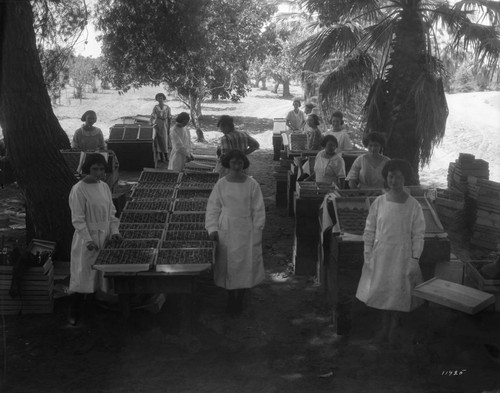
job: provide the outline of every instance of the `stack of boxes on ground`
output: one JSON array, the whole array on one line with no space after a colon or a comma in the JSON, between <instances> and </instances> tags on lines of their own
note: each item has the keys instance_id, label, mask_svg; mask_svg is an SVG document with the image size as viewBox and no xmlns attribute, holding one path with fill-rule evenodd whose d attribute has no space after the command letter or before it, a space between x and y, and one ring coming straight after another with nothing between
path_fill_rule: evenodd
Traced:
<instances>
[{"instance_id":1,"label":"stack of boxes on ground","mask_svg":"<svg viewBox=\"0 0 500 393\"><path fill-rule=\"evenodd\" d=\"M208 235L204 227L206 205L210 194L219 177L218 173L186 172L182 173L145 168L126 205L120 218L120 231L125 239L118 243L110 243L100 252L94 268L109 272L136 272L145 271L168 272L198 272L211 268L215 255L215 243L209 240Z\"/></svg>"},{"instance_id":2,"label":"stack of boxes on ground","mask_svg":"<svg viewBox=\"0 0 500 393\"><path fill-rule=\"evenodd\" d=\"M53 309L53 299L52 295L54 284L54 269L52 259L52 255L56 243L42 240L33 239L25 252L18 252L13 250L9 255L3 253L0 262L0 315L34 314L52 313Z\"/></svg>"}]
</instances>

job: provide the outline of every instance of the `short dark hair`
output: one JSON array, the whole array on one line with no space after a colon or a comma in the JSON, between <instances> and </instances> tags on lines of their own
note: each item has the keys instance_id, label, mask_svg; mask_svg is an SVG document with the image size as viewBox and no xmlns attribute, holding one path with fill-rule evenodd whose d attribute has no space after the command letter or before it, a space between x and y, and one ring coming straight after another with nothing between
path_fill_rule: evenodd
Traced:
<instances>
[{"instance_id":1,"label":"short dark hair","mask_svg":"<svg viewBox=\"0 0 500 393\"><path fill-rule=\"evenodd\" d=\"M221 160L221 163L223 167L228 168L230 167L230 160L234 158L242 160L244 164L242 169L246 169L248 168L250 164L248 159L244 153L240 150L237 149L233 149L223 156Z\"/></svg>"},{"instance_id":2,"label":"short dark hair","mask_svg":"<svg viewBox=\"0 0 500 393\"><path fill-rule=\"evenodd\" d=\"M325 135L321 141L321 145L322 147L326 147L326 144L331 141L335 142L335 143L338 148L338 142L337 138L333 135Z\"/></svg>"},{"instance_id":3,"label":"short dark hair","mask_svg":"<svg viewBox=\"0 0 500 393\"><path fill-rule=\"evenodd\" d=\"M188 113L186 112L180 112L176 117L175 121L178 123L184 123L189 121L190 119L190 117Z\"/></svg>"},{"instance_id":4,"label":"short dark hair","mask_svg":"<svg viewBox=\"0 0 500 393\"><path fill-rule=\"evenodd\" d=\"M400 171L405 179L405 185L418 185L417 179L414 173L413 169L408 161L403 159L392 159L386 163L382 170L382 175L384 179L385 185L387 188L387 177L389 172Z\"/></svg>"},{"instance_id":5,"label":"short dark hair","mask_svg":"<svg viewBox=\"0 0 500 393\"><path fill-rule=\"evenodd\" d=\"M292 103L298 102L299 104L299 108L301 105L301 100L298 98L294 98L296 99L293 99Z\"/></svg>"},{"instance_id":6,"label":"short dark hair","mask_svg":"<svg viewBox=\"0 0 500 393\"><path fill-rule=\"evenodd\" d=\"M309 103L305 104L305 109L309 109L312 110L315 106L316 105L312 103Z\"/></svg>"},{"instance_id":7,"label":"short dark hair","mask_svg":"<svg viewBox=\"0 0 500 393\"><path fill-rule=\"evenodd\" d=\"M385 147L386 142L386 138L384 134L377 132L370 132L363 140L363 144L366 148L370 142L374 142L379 144L382 148Z\"/></svg>"},{"instance_id":8,"label":"short dark hair","mask_svg":"<svg viewBox=\"0 0 500 393\"><path fill-rule=\"evenodd\" d=\"M92 113L97 120L97 116L95 111L91 110L88 110L82 115L81 120L82 121L86 121L87 114L88 115Z\"/></svg>"},{"instance_id":9,"label":"short dark hair","mask_svg":"<svg viewBox=\"0 0 500 393\"><path fill-rule=\"evenodd\" d=\"M317 126L320 124L319 118L318 115L314 114L309 114L308 118L309 117L312 118L314 121L314 125Z\"/></svg>"},{"instance_id":10,"label":"short dark hair","mask_svg":"<svg viewBox=\"0 0 500 393\"><path fill-rule=\"evenodd\" d=\"M217 125L217 127L221 127L226 125L230 127L231 131L230 132L234 131L235 129L233 117L228 115L222 115L219 119Z\"/></svg>"},{"instance_id":11,"label":"short dark hair","mask_svg":"<svg viewBox=\"0 0 500 393\"><path fill-rule=\"evenodd\" d=\"M102 165L106 170L107 164L106 160L102 154L98 153L89 153L91 154L86 154L85 160L83 165L82 166L82 172L86 174L90 174L90 167L97 164Z\"/></svg>"},{"instance_id":12,"label":"short dark hair","mask_svg":"<svg viewBox=\"0 0 500 393\"><path fill-rule=\"evenodd\" d=\"M330 118L331 120L333 117L340 118L342 121L343 119L343 113L341 111L337 110L333 112Z\"/></svg>"},{"instance_id":13,"label":"short dark hair","mask_svg":"<svg viewBox=\"0 0 500 393\"><path fill-rule=\"evenodd\" d=\"M155 100L158 100L159 97L163 98L163 100L166 100L166 98L165 94L161 93L157 93L155 96Z\"/></svg>"}]
</instances>

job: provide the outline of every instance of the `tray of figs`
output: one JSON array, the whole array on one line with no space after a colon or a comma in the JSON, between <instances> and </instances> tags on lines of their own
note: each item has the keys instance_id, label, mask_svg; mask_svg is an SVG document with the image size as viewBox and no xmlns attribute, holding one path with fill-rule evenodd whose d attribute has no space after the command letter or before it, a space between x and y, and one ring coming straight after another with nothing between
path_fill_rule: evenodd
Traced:
<instances>
[{"instance_id":1,"label":"tray of figs","mask_svg":"<svg viewBox=\"0 0 500 393\"><path fill-rule=\"evenodd\" d=\"M193 248L173 249L159 248L158 255L155 266L155 270L161 272L200 272L211 268L215 258L215 247L207 248L197 249Z\"/></svg>"},{"instance_id":2,"label":"tray of figs","mask_svg":"<svg viewBox=\"0 0 500 393\"><path fill-rule=\"evenodd\" d=\"M159 243L161 239L125 239L121 241L108 241L103 249L141 249L158 248Z\"/></svg>"},{"instance_id":3,"label":"tray of figs","mask_svg":"<svg viewBox=\"0 0 500 393\"><path fill-rule=\"evenodd\" d=\"M205 230L205 222L195 222L191 223L181 222L173 223L169 222L171 223L167 223L167 234L168 232L179 231L200 231Z\"/></svg>"},{"instance_id":4,"label":"tray of figs","mask_svg":"<svg viewBox=\"0 0 500 393\"><path fill-rule=\"evenodd\" d=\"M212 190L215 184L216 183L202 182L183 182L179 184L178 188L179 190L188 189L207 189Z\"/></svg>"},{"instance_id":5,"label":"tray of figs","mask_svg":"<svg viewBox=\"0 0 500 393\"><path fill-rule=\"evenodd\" d=\"M123 223L152 223L165 224L168 219L168 212L162 211L132 211L123 211L120 217L120 221Z\"/></svg>"},{"instance_id":6,"label":"tray of figs","mask_svg":"<svg viewBox=\"0 0 500 393\"><path fill-rule=\"evenodd\" d=\"M334 199L334 207L337 220L342 233L348 233L358 235L362 235L364 231L366 220L369 210L369 202L367 198L359 197L349 197L347 198L338 198Z\"/></svg>"},{"instance_id":7,"label":"tray of figs","mask_svg":"<svg viewBox=\"0 0 500 393\"><path fill-rule=\"evenodd\" d=\"M194 211L201 212L201 211L205 212L206 210L208 199L202 198L197 199L176 199L173 204L173 211L185 212L189 212Z\"/></svg>"},{"instance_id":8,"label":"tray of figs","mask_svg":"<svg viewBox=\"0 0 500 393\"><path fill-rule=\"evenodd\" d=\"M338 189L340 190L335 190L334 193L339 197L361 197L378 196L383 194L385 192L381 189L341 189L343 190Z\"/></svg>"},{"instance_id":9,"label":"tray of figs","mask_svg":"<svg viewBox=\"0 0 500 393\"><path fill-rule=\"evenodd\" d=\"M124 207L124 211L131 210L144 211L142 210L157 211L168 211L171 209L172 201L171 199L153 199L149 200L141 199L137 199L139 200L128 201Z\"/></svg>"},{"instance_id":10,"label":"tray of figs","mask_svg":"<svg viewBox=\"0 0 500 393\"><path fill-rule=\"evenodd\" d=\"M119 226L120 233L125 230L139 230L143 231L150 230L164 230L166 227L164 223L125 223L121 222Z\"/></svg>"},{"instance_id":11,"label":"tray of figs","mask_svg":"<svg viewBox=\"0 0 500 393\"><path fill-rule=\"evenodd\" d=\"M106 272L135 272L148 271L154 264L157 253L157 249L152 248L148 249L104 249L99 252L97 259L93 267L94 269Z\"/></svg>"},{"instance_id":12,"label":"tray of figs","mask_svg":"<svg viewBox=\"0 0 500 393\"><path fill-rule=\"evenodd\" d=\"M139 178L138 182L141 183L146 182L167 183L173 185L179 182L182 176L182 173L173 171L167 171L158 169L150 168L144 168L144 169Z\"/></svg>"},{"instance_id":13,"label":"tray of figs","mask_svg":"<svg viewBox=\"0 0 500 393\"><path fill-rule=\"evenodd\" d=\"M172 212L169 217L169 223L187 222L188 223L198 222L203 223L205 222L205 212Z\"/></svg>"},{"instance_id":14,"label":"tray of figs","mask_svg":"<svg viewBox=\"0 0 500 393\"><path fill-rule=\"evenodd\" d=\"M164 240L172 241L177 240L209 240L208 233L205 229L201 230L167 230L165 234Z\"/></svg>"},{"instance_id":15,"label":"tray of figs","mask_svg":"<svg viewBox=\"0 0 500 393\"><path fill-rule=\"evenodd\" d=\"M137 200L138 199L174 199L175 188L144 188L136 187L132 192L131 199Z\"/></svg>"},{"instance_id":16,"label":"tray of figs","mask_svg":"<svg viewBox=\"0 0 500 393\"><path fill-rule=\"evenodd\" d=\"M122 230L120 227L120 233L124 240L133 239L163 239L164 233L163 224L161 224L162 228L160 229L130 229Z\"/></svg>"},{"instance_id":17,"label":"tray of figs","mask_svg":"<svg viewBox=\"0 0 500 393\"><path fill-rule=\"evenodd\" d=\"M194 199L205 198L209 198L210 195L212 190L210 189L178 189L176 194L176 198L179 199Z\"/></svg>"},{"instance_id":18,"label":"tray of figs","mask_svg":"<svg viewBox=\"0 0 500 393\"><path fill-rule=\"evenodd\" d=\"M215 242L208 240L165 240L160 243L160 248L165 249L176 249L193 248L198 249L211 248L215 248Z\"/></svg>"},{"instance_id":19,"label":"tray of figs","mask_svg":"<svg viewBox=\"0 0 500 393\"><path fill-rule=\"evenodd\" d=\"M196 173L190 172L192 173L184 173L181 181L181 185L184 183L209 183L214 184L218 181L219 177L219 173Z\"/></svg>"}]
</instances>

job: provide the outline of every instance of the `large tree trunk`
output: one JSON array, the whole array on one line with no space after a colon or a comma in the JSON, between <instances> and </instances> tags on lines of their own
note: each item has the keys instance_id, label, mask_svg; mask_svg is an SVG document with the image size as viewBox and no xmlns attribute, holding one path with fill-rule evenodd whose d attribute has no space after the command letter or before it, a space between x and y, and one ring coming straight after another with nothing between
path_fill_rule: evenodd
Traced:
<instances>
[{"instance_id":1,"label":"large tree trunk","mask_svg":"<svg viewBox=\"0 0 500 393\"><path fill-rule=\"evenodd\" d=\"M32 8L29 1L0 3L0 47L1 53L0 62L0 121L5 138L8 156L14 170L18 184L26 199L27 214L31 223L36 237L57 242L57 257L69 259L73 230L68 202L69 191L76 180L67 166L59 149L70 147L69 139L60 125L52 110L49 96L44 83L42 71L35 43Z\"/></svg>"},{"instance_id":2,"label":"large tree trunk","mask_svg":"<svg viewBox=\"0 0 500 393\"><path fill-rule=\"evenodd\" d=\"M199 119L201 115L201 105L202 97L198 94L190 92L189 95L190 108L191 120L196 129L197 139L198 142L206 142L203 132L200 126Z\"/></svg>"},{"instance_id":3,"label":"large tree trunk","mask_svg":"<svg viewBox=\"0 0 500 393\"><path fill-rule=\"evenodd\" d=\"M291 96L290 91L290 81L288 79L284 79L286 80L283 80L283 97L289 97Z\"/></svg>"}]
</instances>

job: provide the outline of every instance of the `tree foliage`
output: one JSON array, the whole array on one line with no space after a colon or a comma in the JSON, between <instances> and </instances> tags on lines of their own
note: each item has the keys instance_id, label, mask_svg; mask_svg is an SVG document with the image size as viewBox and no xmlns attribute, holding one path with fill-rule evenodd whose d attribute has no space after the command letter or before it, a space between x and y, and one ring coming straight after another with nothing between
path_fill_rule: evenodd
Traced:
<instances>
[{"instance_id":1,"label":"tree foliage","mask_svg":"<svg viewBox=\"0 0 500 393\"><path fill-rule=\"evenodd\" d=\"M387 133L388 143L386 152L389 156L408 159L417 172L419 164L428 163L435 145L439 143L444 135L448 111L443 86L443 78L446 74L440 55L436 32L442 29L451 37L451 47L455 50L462 48L473 53L478 64L487 64L490 70L497 70L500 51L500 36L498 22L500 3L486 0L472 1L461 1L451 6L448 1L430 0L400 0L396 1L358 0L325 1L321 0L303 0L303 5L312 13L317 13L320 27L298 46L297 50L305 59L306 69L314 71L334 56L341 56L344 60L330 71L320 87L320 93L323 105L328 106L335 100L341 100L346 103L353 93L371 86L364 108L366 132L375 130Z\"/></svg>"},{"instance_id":2,"label":"tree foliage","mask_svg":"<svg viewBox=\"0 0 500 393\"><path fill-rule=\"evenodd\" d=\"M195 127L201 111L201 101L207 97L237 99L245 94L249 82L247 75L249 62L258 55L258 45L264 23L272 14L275 7L262 0L195 0L183 2L172 0L146 2L130 0L108 0L100 3L98 10L98 26L102 33L102 52L114 85L125 90L131 86L167 83L190 108Z\"/></svg>"},{"instance_id":3,"label":"tree foliage","mask_svg":"<svg viewBox=\"0 0 500 393\"><path fill-rule=\"evenodd\" d=\"M85 87L90 87L96 90L96 79L99 72L99 59L95 59L90 57L78 56L71 58L69 66L69 72L70 86L74 87L75 91L75 98L83 98L83 95Z\"/></svg>"}]
</instances>

